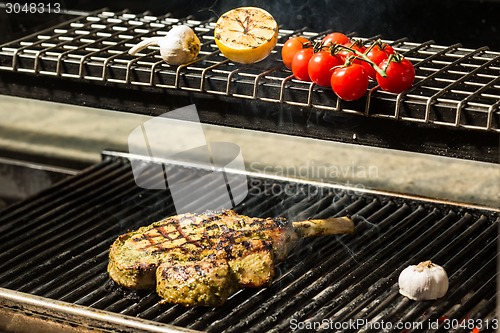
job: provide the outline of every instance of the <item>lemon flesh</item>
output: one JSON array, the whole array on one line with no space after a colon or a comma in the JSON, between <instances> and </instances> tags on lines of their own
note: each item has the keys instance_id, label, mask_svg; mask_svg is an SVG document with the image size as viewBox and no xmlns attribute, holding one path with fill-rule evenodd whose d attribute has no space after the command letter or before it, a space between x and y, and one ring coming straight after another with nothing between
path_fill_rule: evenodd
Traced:
<instances>
[{"instance_id":1,"label":"lemon flesh","mask_svg":"<svg viewBox=\"0 0 500 333\"><path fill-rule=\"evenodd\" d=\"M278 26L272 15L260 8L254 7L240 7L229 11L220 16L214 29L215 41L222 54L229 59L234 62L245 64L255 63L264 59L270 54L276 45L278 36Z\"/></svg>"}]
</instances>

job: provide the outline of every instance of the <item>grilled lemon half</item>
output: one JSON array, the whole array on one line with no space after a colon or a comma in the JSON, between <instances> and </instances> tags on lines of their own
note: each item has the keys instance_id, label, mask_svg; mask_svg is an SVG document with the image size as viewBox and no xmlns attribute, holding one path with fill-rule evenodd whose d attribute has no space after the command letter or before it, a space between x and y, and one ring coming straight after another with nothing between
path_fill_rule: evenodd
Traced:
<instances>
[{"instance_id":1,"label":"grilled lemon half","mask_svg":"<svg viewBox=\"0 0 500 333\"><path fill-rule=\"evenodd\" d=\"M277 42L278 34L278 24L270 13L260 8L254 7L239 7L231 10L221 15L218 20L214 29L215 41L222 54L229 59L234 62L245 64L255 63L264 59L271 53Z\"/></svg>"}]
</instances>

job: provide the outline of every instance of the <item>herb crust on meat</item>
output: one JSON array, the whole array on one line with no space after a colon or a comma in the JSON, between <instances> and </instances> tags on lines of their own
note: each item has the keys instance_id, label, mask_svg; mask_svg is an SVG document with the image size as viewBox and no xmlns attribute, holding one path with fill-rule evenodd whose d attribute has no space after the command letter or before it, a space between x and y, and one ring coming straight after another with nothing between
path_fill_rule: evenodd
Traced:
<instances>
[{"instance_id":1,"label":"herb crust on meat","mask_svg":"<svg viewBox=\"0 0 500 333\"><path fill-rule=\"evenodd\" d=\"M335 218L335 223L342 227L329 230L319 223L311 221L289 223L283 218L256 218L240 215L230 209L222 212L206 212L202 214L183 214L170 217L122 235L117 238L110 248L108 270L109 275L115 282L124 287L134 289L150 289L155 288L159 296L166 302L189 306L196 305L217 306L223 304L230 295L241 288L266 286L270 284L275 274L275 264L284 259L299 238L322 234L353 232L355 228L349 218Z\"/></svg>"}]
</instances>

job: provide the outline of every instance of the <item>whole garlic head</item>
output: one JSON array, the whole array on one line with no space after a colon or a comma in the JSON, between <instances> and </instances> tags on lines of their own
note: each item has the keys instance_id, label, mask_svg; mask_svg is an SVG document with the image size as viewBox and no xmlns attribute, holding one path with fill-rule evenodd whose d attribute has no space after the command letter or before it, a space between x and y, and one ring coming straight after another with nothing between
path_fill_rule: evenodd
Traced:
<instances>
[{"instance_id":1,"label":"whole garlic head","mask_svg":"<svg viewBox=\"0 0 500 333\"><path fill-rule=\"evenodd\" d=\"M402 295L416 301L427 300L434 300L444 296L448 289L449 285L448 276L444 268L429 261L425 261L415 265L411 265L403 270L400 274L398 279L399 291Z\"/></svg>"},{"instance_id":2,"label":"whole garlic head","mask_svg":"<svg viewBox=\"0 0 500 333\"><path fill-rule=\"evenodd\" d=\"M178 65L187 63L193 60L198 56L200 49L200 41L194 32L189 26L183 25L174 26L167 34L165 37L159 40L160 52L163 60L169 64Z\"/></svg>"},{"instance_id":3,"label":"whole garlic head","mask_svg":"<svg viewBox=\"0 0 500 333\"><path fill-rule=\"evenodd\" d=\"M160 47L160 53L163 60L170 65L179 65L188 63L195 59L198 55L200 50L201 44L199 39L191 28L186 25L174 26L164 37L157 36L144 39L129 50L129 54L134 55L149 46L155 45Z\"/></svg>"}]
</instances>

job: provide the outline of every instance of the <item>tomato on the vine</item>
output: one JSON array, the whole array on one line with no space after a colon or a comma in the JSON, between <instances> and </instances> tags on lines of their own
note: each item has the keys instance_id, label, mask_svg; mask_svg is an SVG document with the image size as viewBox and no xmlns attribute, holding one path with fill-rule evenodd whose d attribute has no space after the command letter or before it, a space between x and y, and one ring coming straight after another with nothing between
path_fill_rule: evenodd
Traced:
<instances>
[{"instance_id":1,"label":"tomato on the vine","mask_svg":"<svg viewBox=\"0 0 500 333\"><path fill-rule=\"evenodd\" d=\"M340 66L344 64L344 60L340 56L336 55L332 55L329 51L321 51L314 54L311 58L308 65L308 73L311 80L313 82L320 86L327 87L331 85L330 79L332 74L335 67Z\"/></svg>"},{"instance_id":2,"label":"tomato on the vine","mask_svg":"<svg viewBox=\"0 0 500 333\"><path fill-rule=\"evenodd\" d=\"M307 38L300 36L296 36L288 39L283 46L281 52L283 62L287 68L291 69L293 58L297 52L304 48L312 47L311 42Z\"/></svg>"},{"instance_id":3,"label":"tomato on the vine","mask_svg":"<svg viewBox=\"0 0 500 333\"><path fill-rule=\"evenodd\" d=\"M414 82L415 74L415 70L412 63L401 55L399 53L394 57L390 57L382 61L379 66L383 70L385 70L386 78L377 73L376 78L379 85L383 90L395 93L400 93L410 88Z\"/></svg>"},{"instance_id":4,"label":"tomato on the vine","mask_svg":"<svg viewBox=\"0 0 500 333\"><path fill-rule=\"evenodd\" d=\"M298 51L295 55L292 61L292 71L294 76L298 79L304 81L311 81L308 71L308 64L314 53L313 48L305 48Z\"/></svg>"},{"instance_id":5,"label":"tomato on the vine","mask_svg":"<svg viewBox=\"0 0 500 333\"><path fill-rule=\"evenodd\" d=\"M355 40L347 44L345 44L345 46L351 49L360 53L364 53L366 50L366 48L360 40ZM344 48L344 49L341 48L338 53L341 56L345 59L350 56L356 56L355 52L353 52L349 50ZM361 63L361 60L356 60L357 63Z\"/></svg>"},{"instance_id":6,"label":"tomato on the vine","mask_svg":"<svg viewBox=\"0 0 500 333\"><path fill-rule=\"evenodd\" d=\"M388 54L391 55L391 54L395 54L395 52L396 52L392 46L386 43L382 43L380 47L382 47L380 48Z\"/></svg>"},{"instance_id":7,"label":"tomato on the vine","mask_svg":"<svg viewBox=\"0 0 500 333\"><path fill-rule=\"evenodd\" d=\"M390 45L379 40L374 42L367 48L362 40L351 40L342 33L335 32L327 35L319 42L313 43L304 37L291 37L284 45L282 49L282 58L284 63L292 72L295 78L302 81L311 81L320 86L330 86L339 98L347 101L351 101L361 98L367 91L370 79L376 80L381 89L395 93L399 93L411 87L415 78L415 70L411 62L395 51Z\"/></svg>"},{"instance_id":8,"label":"tomato on the vine","mask_svg":"<svg viewBox=\"0 0 500 333\"><path fill-rule=\"evenodd\" d=\"M369 60L370 60L378 66L381 62L389 57L389 55L394 54L394 49L389 44L385 43L375 42L375 44L370 48L366 54ZM374 68L371 65L364 68L368 71L368 76L374 80L376 79L376 72Z\"/></svg>"},{"instance_id":9,"label":"tomato on the vine","mask_svg":"<svg viewBox=\"0 0 500 333\"><path fill-rule=\"evenodd\" d=\"M332 32L322 38L322 44L327 47L336 44L342 45L344 44L348 44L350 41L349 37L342 33L338 32Z\"/></svg>"},{"instance_id":10,"label":"tomato on the vine","mask_svg":"<svg viewBox=\"0 0 500 333\"><path fill-rule=\"evenodd\" d=\"M355 63L350 63L342 67L336 68L333 72L331 78L331 86L336 95L340 98L347 101L352 101L361 98L367 91L369 80L367 73L362 65Z\"/></svg>"}]
</instances>

